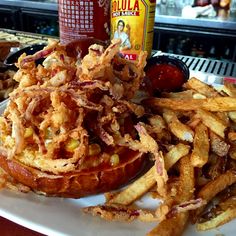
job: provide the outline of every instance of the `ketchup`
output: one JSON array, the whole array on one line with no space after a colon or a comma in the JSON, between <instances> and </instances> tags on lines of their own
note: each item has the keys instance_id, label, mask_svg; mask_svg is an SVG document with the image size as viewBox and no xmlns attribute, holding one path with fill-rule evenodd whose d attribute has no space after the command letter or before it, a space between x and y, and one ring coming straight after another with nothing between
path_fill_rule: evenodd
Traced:
<instances>
[{"instance_id":1,"label":"ketchup","mask_svg":"<svg viewBox=\"0 0 236 236\"><path fill-rule=\"evenodd\" d=\"M151 85L153 91L175 91L181 88L181 87L185 81L185 77L183 72L176 66L171 64L165 63L161 64L152 65L146 72L146 75L150 81Z\"/></svg>"}]
</instances>

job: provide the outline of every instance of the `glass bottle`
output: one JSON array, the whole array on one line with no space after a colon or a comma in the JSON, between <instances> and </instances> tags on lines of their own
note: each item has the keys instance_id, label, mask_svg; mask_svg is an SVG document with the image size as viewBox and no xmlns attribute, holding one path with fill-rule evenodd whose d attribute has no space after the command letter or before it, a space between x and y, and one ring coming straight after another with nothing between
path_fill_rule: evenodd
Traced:
<instances>
[{"instance_id":1,"label":"glass bottle","mask_svg":"<svg viewBox=\"0 0 236 236\"><path fill-rule=\"evenodd\" d=\"M110 10L110 0L84 0L82 1L78 0L58 0L59 25L60 33L60 40L63 45L77 39L83 39L89 37L95 38L101 40L109 40L110 34L109 36Z\"/></svg>"}]
</instances>

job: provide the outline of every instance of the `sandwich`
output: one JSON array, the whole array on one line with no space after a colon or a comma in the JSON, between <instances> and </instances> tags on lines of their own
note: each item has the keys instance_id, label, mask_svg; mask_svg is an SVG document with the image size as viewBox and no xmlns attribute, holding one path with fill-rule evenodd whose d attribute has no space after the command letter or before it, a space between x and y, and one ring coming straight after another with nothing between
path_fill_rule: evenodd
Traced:
<instances>
[{"instance_id":1,"label":"sandwich","mask_svg":"<svg viewBox=\"0 0 236 236\"><path fill-rule=\"evenodd\" d=\"M147 159L143 150L142 135L143 135L142 118L144 114L144 108L140 104L134 103L132 99L139 88L144 74L143 70L146 64L146 53L141 51L138 62L131 62L124 59L119 55L120 40L115 40L106 48L102 45L94 44L89 47L87 55L83 57L69 56L66 46L62 45L57 40L50 40L46 47L33 55L20 55L17 64L18 70L14 76L19 86L9 95L9 101L4 112L0 118L0 168L8 174L16 182L28 187L34 192L48 196L54 196L78 198L89 195L116 189L125 184L137 175L143 168ZM43 58L42 64L36 62Z\"/></svg>"}]
</instances>

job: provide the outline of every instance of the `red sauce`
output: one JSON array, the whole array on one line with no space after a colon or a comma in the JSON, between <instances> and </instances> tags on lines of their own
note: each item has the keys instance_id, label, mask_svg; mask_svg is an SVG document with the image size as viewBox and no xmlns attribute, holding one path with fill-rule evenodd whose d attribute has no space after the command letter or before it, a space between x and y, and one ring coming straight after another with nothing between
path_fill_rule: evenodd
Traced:
<instances>
[{"instance_id":1,"label":"red sauce","mask_svg":"<svg viewBox=\"0 0 236 236\"><path fill-rule=\"evenodd\" d=\"M173 65L169 64L158 64L152 66L147 70L146 74L150 81L151 81L151 85L153 90L166 91L174 91L178 89L182 86L185 81L185 78L183 72L177 67Z\"/></svg>"}]
</instances>

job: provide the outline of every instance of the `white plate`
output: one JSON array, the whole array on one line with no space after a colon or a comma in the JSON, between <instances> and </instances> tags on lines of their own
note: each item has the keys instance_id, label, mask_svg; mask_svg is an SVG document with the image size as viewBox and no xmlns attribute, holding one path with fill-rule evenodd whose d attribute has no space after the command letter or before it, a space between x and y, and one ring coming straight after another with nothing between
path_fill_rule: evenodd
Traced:
<instances>
[{"instance_id":1,"label":"white plate","mask_svg":"<svg viewBox=\"0 0 236 236\"><path fill-rule=\"evenodd\" d=\"M104 198L102 194L76 200L74 199L68 199L48 197L37 195L33 193L23 193L11 192L7 190L2 190L0 193L0 215L8 219L33 230L47 235L58 236L100 236L143 236L151 230L157 223L144 223L139 221L135 221L131 223L112 222L108 222L96 217L89 215L83 213L81 209L86 206L96 205L104 202ZM226 236L231 236L235 235L235 231L236 219L218 229L202 233L196 232L194 226L189 225L185 231L184 236L214 236L222 234ZM158 202L149 198L144 198L137 202L139 206L146 208L154 208L157 206ZM0 103L0 115L5 108L7 101Z\"/></svg>"},{"instance_id":2,"label":"white plate","mask_svg":"<svg viewBox=\"0 0 236 236\"><path fill-rule=\"evenodd\" d=\"M92 205L104 202L103 195L98 195L77 200L71 199L56 198L40 196L33 193L19 193L2 190L0 193L0 215L19 224L31 229L47 235L58 236L63 236L67 235L76 236L90 236L94 235L111 236L143 236L153 228L156 224L154 223L145 223L138 221L130 223L108 222L96 217L82 213L81 207ZM231 222L218 229L201 233L196 232L193 226L188 227L184 235L185 236L189 235L194 236L202 235L211 236L222 234L226 236L231 236L235 235L235 226L236 220ZM141 204L146 202L145 198L144 201L138 203Z\"/></svg>"}]
</instances>

